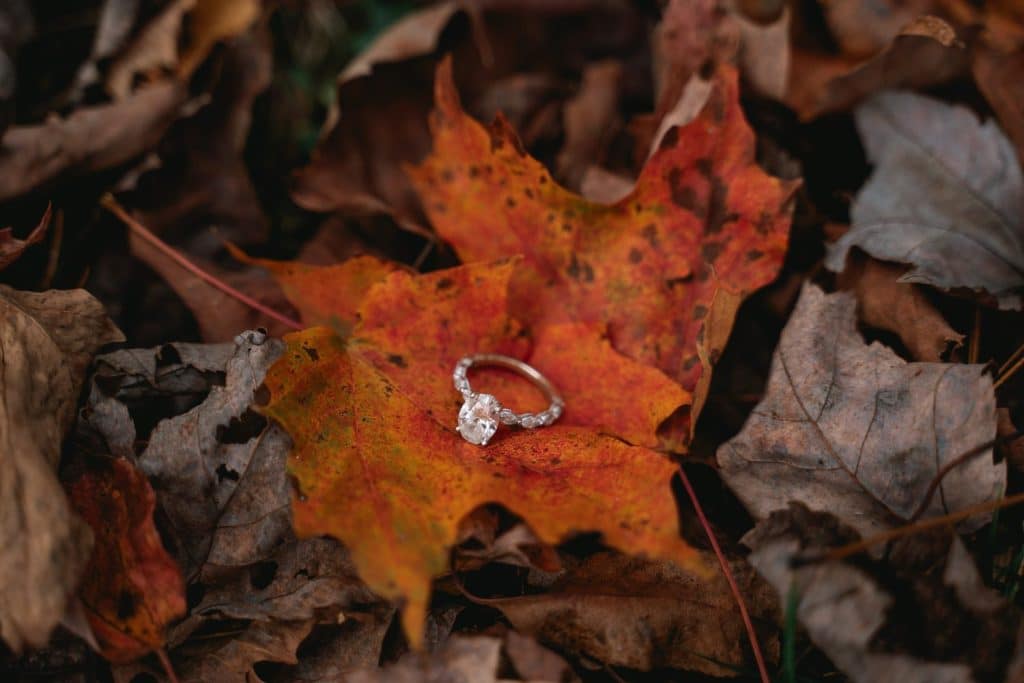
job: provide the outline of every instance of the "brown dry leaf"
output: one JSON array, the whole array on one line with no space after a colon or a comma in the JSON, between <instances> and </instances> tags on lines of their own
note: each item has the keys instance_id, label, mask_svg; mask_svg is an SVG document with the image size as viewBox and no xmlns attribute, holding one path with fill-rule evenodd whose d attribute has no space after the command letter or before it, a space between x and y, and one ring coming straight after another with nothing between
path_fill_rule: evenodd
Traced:
<instances>
[{"instance_id":1,"label":"brown dry leaf","mask_svg":"<svg viewBox=\"0 0 1024 683\"><path fill-rule=\"evenodd\" d=\"M1002 680L1008 654L1014 647L1020 617L998 593L986 587L962 541L947 530L897 540L887 555L886 566L869 570L865 563L817 562L794 564L793 560L807 553L813 554L856 540L857 534L828 513L812 511L795 502L788 509L775 512L742 540L754 550L749 561L774 587L783 601L795 594L797 617L811 638L854 683L897 681L904 683L965 683L981 680Z\"/></svg>"},{"instance_id":2,"label":"brown dry leaf","mask_svg":"<svg viewBox=\"0 0 1024 683\"><path fill-rule=\"evenodd\" d=\"M133 201L144 225L155 233L173 238L175 243L186 247L190 256L211 259L222 252L225 239L242 245L264 242L269 232L269 224L242 157L251 122L253 103L271 82L272 62L270 38L266 31L258 29L234 39L220 54L218 78L210 87L208 103L174 128L161 145L159 168L140 177Z\"/></svg>"},{"instance_id":3,"label":"brown dry leaf","mask_svg":"<svg viewBox=\"0 0 1024 683\"><path fill-rule=\"evenodd\" d=\"M961 346L963 335L953 330L924 294L919 285L899 281L908 268L859 255L849 259L845 270L836 278L840 288L854 291L857 298L859 317L868 325L897 334L906 346L915 360L926 362L942 362L951 350Z\"/></svg>"},{"instance_id":4,"label":"brown dry leaf","mask_svg":"<svg viewBox=\"0 0 1024 683\"><path fill-rule=\"evenodd\" d=\"M174 0L168 4L143 28L129 45L113 60L106 78L106 88L115 100L125 99L132 91L135 77L161 69L169 70L178 64L178 48L183 16L195 6L196 0Z\"/></svg>"},{"instance_id":5,"label":"brown dry leaf","mask_svg":"<svg viewBox=\"0 0 1024 683\"><path fill-rule=\"evenodd\" d=\"M23 195L63 173L82 174L103 170L127 162L156 144L170 124L176 119L186 95L185 88L176 82L166 82L149 87L122 101L79 109L64 119L55 116L41 124L12 127L4 133L0 150L0 201Z\"/></svg>"},{"instance_id":6,"label":"brown dry leaf","mask_svg":"<svg viewBox=\"0 0 1024 683\"><path fill-rule=\"evenodd\" d=\"M260 17L261 7L261 0L195 0L195 6L190 13L187 21L189 42L183 50L178 68L178 73L185 81L206 57L216 44L245 32Z\"/></svg>"},{"instance_id":7,"label":"brown dry leaf","mask_svg":"<svg viewBox=\"0 0 1024 683\"><path fill-rule=\"evenodd\" d=\"M28 247L42 240L47 231L52 213L52 205L48 205L46 210L36 227L23 239L14 238L11 227L0 229L0 270L7 267L17 260Z\"/></svg>"},{"instance_id":8,"label":"brown dry leaf","mask_svg":"<svg viewBox=\"0 0 1024 683\"><path fill-rule=\"evenodd\" d=\"M583 79L577 94L565 104L563 111L565 135L565 142L557 160L558 175L568 187L578 188L588 166L601 162L604 150L615 129L618 118L619 94L619 85L623 72L622 64L615 60L604 60L587 66L583 72Z\"/></svg>"},{"instance_id":9,"label":"brown dry leaf","mask_svg":"<svg viewBox=\"0 0 1024 683\"><path fill-rule=\"evenodd\" d=\"M237 571L226 580L207 587L200 602L191 609L190 619L235 619L299 621L316 617L320 611L335 607L346 609L353 605L370 605L379 601L359 579L346 551L338 542L325 538L311 538L299 541L288 540L263 560ZM220 567L221 573L238 567ZM280 479L286 478L281 470Z\"/></svg>"},{"instance_id":10,"label":"brown dry leaf","mask_svg":"<svg viewBox=\"0 0 1024 683\"><path fill-rule=\"evenodd\" d=\"M967 73L970 65L971 53L950 24L934 16L922 16L905 26L885 49L867 61L859 62L848 57L820 55L797 51L794 63L794 73L784 100L805 120L836 111L846 110L873 93L888 89L903 88L920 90L950 81Z\"/></svg>"},{"instance_id":11,"label":"brown dry leaf","mask_svg":"<svg viewBox=\"0 0 1024 683\"><path fill-rule=\"evenodd\" d=\"M850 292L828 295L812 284L807 284L781 337L763 398L738 435L718 449L717 456L723 478L758 520L794 501L834 512L840 520L867 536L908 520L919 507L938 469L963 453L991 440L995 434L995 395L984 366L905 362L881 343L864 344L856 328L856 301ZM995 465L989 451L949 471L924 514L933 517L998 498L1006 488L1006 464ZM961 525L974 530L987 521L988 515L972 517Z\"/></svg>"},{"instance_id":12,"label":"brown dry leaf","mask_svg":"<svg viewBox=\"0 0 1024 683\"><path fill-rule=\"evenodd\" d=\"M452 636L438 651L430 654L411 653L404 656L396 663L380 669L353 672L341 679L346 683L499 683L498 674L501 651L501 640L489 637Z\"/></svg>"},{"instance_id":13,"label":"brown dry leaf","mask_svg":"<svg viewBox=\"0 0 1024 683\"><path fill-rule=\"evenodd\" d=\"M829 27L843 52L850 56L866 58L884 49L903 28L919 17L929 13L935 3L934 0L819 0Z\"/></svg>"},{"instance_id":14,"label":"brown dry leaf","mask_svg":"<svg viewBox=\"0 0 1024 683\"><path fill-rule=\"evenodd\" d=\"M547 100L558 94L559 82L552 82L551 71L573 71L592 60L594 42L601 53L638 48L646 33L640 16L629 3L600 0L553 0L541 3L485 2L472 11L456 12L442 28L442 41L427 53L417 55L408 42L403 49L403 62L376 61L370 75L343 81L338 90L336 112L329 116L310 164L295 173L291 197L305 209L321 212L339 211L352 216L387 215L403 229L432 239L420 203L402 167L418 161L429 153L432 140L426 122L432 107L434 71L442 52L452 53L459 88L475 111L509 107L509 97L518 108L528 99L531 113L537 100ZM539 136L560 119L557 107L542 106L524 137ZM444 11L427 9L410 15L401 26L437 26ZM385 34L380 40L384 45L404 42ZM426 32L419 47L434 44Z\"/></svg>"},{"instance_id":15,"label":"brown dry leaf","mask_svg":"<svg viewBox=\"0 0 1024 683\"><path fill-rule=\"evenodd\" d=\"M241 332L249 329L264 328L273 336L280 336L293 329L281 321L268 316L222 291L183 267L151 243L131 232L129 242L132 255L148 265L167 283L182 300L195 317L203 340L210 343L230 341ZM251 267L230 271L204 259L194 256L189 259L204 271L249 296L274 311L294 317L292 307L278 285L263 269Z\"/></svg>"},{"instance_id":16,"label":"brown dry leaf","mask_svg":"<svg viewBox=\"0 0 1024 683\"><path fill-rule=\"evenodd\" d=\"M577 657L586 657L610 665L646 671L664 668L686 669L724 677L750 664L744 627L729 586L721 573L709 578L698 578L666 562L641 559L606 552L589 557L557 581L546 594L485 600L486 605L499 609L518 631L535 636L540 642ZM745 562L731 562L733 572L760 633L760 641L774 659L779 652L775 624L780 613L772 591ZM702 551L702 560L709 565L716 563L712 553Z\"/></svg>"},{"instance_id":17,"label":"brown dry leaf","mask_svg":"<svg viewBox=\"0 0 1024 683\"><path fill-rule=\"evenodd\" d=\"M1024 46L1012 53L1005 53L982 40L975 48L973 56L972 71L977 85L995 112L1003 129L1015 145L1020 162L1024 166Z\"/></svg>"},{"instance_id":18,"label":"brown dry leaf","mask_svg":"<svg viewBox=\"0 0 1024 683\"><path fill-rule=\"evenodd\" d=\"M0 378L0 412L3 416L0 431L0 537L0 637L16 652L26 645L38 647L45 644L53 627L60 621L89 556L92 538L88 528L71 510L55 472L65 434L73 422L84 375L94 353L105 344L123 340L122 335L106 315L101 304L84 290L52 291L41 293L20 292L0 285Z\"/></svg>"},{"instance_id":19,"label":"brown dry leaf","mask_svg":"<svg viewBox=\"0 0 1024 683\"><path fill-rule=\"evenodd\" d=\"M296 650L313 629L316 621L274 621L267 622L252 621L240 633L233 631L223 635L215 633L176 649L170 655L170 661L180 683L242 682L255 683L263 680L254 669L254 665L262 662L297 664ZM146 659L132 664L111 668L115 683L136 683L140 680L164 683L168 680L163 670L148 664Z\"/></svg>"},{"instance_id":20,"label":"brown dry leaf","mask_svg":"<svg viewBox=\"0 0 1024 683\"><path fill-rule=\"evenodd\" d=\"M380 662L386 634L392 623L395 615L394 607L380 606L369 612L346 612L340 624L319 624L302 644L302 649L297 665L282 668L264 677L265 683L335 683L344 679L345 674L377 666Z\"/></svg>"}]
</instances>

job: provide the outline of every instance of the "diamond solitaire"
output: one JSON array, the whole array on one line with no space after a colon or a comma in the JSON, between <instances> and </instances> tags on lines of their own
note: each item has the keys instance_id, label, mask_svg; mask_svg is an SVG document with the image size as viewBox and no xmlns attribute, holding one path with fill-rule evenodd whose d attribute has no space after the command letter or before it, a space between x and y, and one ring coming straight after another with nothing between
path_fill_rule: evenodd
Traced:
<instances>
[{"instance_id":1,"label":"diamond solitaire","mask_svg":"<svg viewBox=\"0 0 1024 683\"><path fill-rule=\"evenodd\" d=\"M499 423L531 429L550 425L560 417L564 407L564 401L547 379L531 366L514 358L498 354L475 354L463 358L457 363L453 373L453 384L463 397L463 404L458 415L457 431L467 442L485 447L497 430ZM468 369L475 365L494 365L512 370L530 380L547 395L551 405L545 410L537 413L516 413L505 407L491 394L473 392L467 377Z\"/></svg>"}]
</instances>

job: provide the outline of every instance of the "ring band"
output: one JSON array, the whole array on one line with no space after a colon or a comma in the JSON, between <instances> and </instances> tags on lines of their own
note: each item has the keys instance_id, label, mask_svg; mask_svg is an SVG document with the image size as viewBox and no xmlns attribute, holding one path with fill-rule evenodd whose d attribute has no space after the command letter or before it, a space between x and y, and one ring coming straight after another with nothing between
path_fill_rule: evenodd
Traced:
<instances>
[{"instance_id":1,"label":"ring band","mask_svg":"<svg viewBox=\"0 0 1024 683\"><path fill-rule=\"evenodd\" d=\"M459 412L457 430L465 440L476 445L485 446L497 430L498 423L531 429L550 425L561 416L564 406L564 401L549 380L533 367L517 359L500 354L483 353L466 356L458 361L453 372L453 386L462 394L464 401ZM493 395L474 392L467 377L468 368L481 365L499 366L514 371L532 382L545 393L551 405L545 410L537 413L517 413L503 406Z\"/></svg>"}]
</instances>

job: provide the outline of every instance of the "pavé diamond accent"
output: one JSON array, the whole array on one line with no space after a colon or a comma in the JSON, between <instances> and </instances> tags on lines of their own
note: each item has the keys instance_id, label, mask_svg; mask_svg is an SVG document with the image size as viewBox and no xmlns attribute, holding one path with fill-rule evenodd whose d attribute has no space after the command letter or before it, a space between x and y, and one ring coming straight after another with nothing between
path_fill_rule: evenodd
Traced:
<instances>
[{"instance_id":1,"label":"pav\u00e9 diamond accent","mask_svg":"<svg viewBox=\"0 0 1024 683\"><path fill-rule=\"evenodd\" d=\"M485 446L496 431L498 424L498 417L501 410L501 406L495 397L489 394L467 395L459 412L457 429L464 439L476 445Z\"/></svg>"}]
</instances>

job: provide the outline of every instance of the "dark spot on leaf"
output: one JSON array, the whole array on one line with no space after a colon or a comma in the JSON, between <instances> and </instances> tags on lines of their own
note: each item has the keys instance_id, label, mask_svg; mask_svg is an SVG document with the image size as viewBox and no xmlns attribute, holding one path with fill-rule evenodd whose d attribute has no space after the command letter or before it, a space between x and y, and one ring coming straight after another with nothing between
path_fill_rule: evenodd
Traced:
<instances>
[{"instance_id":1,"label":"dark spot on leaf","mask_svg":"<svg viewBox=\"0 0 1024 683\"><path fill-rule=\"evenodd\" d=\"M470 165L468 169L468 173L469 177L474 178L478 177L479 173L479 168L475 165Z\"/></svg>"},{"instance_id":2,"label":"dark spot on leaf","mask_svg":"<svg viewBox=\"0 0 1024 683\"><path fill-rule=\"evenodd\" d=\"M516 201L511 197L507 197L506 200L506 205L510 208L514 208L516 205Z\"/></svg>"},{"instance_id":3,"label":"dark spot on leaf","mask_svg":"<svg viewBox=\"0 0 1024 683\"><path fill-rule=\"evenodd\" d=\"M761 212L761 213L755 226L755 231L761 235L766 235L770 232L772 223L773 222L771 213L766 212Z\"/></svg>"},{"instance_id":4,"label":"dark spot on leaf","mask_svg":"<svg viewBox=\"0 0 1024 683\"><path fill-rule=\"evenodd\" d=\"M310 359L315 362L319 360L319 354L316 349L311 347L303 346L302 348Z\"/></svg>"},{"instance_id":5,"label":"dark spot on leaf","mask_svg":"<svg viewBox=\"0 0 1024 683\"><path fill-rule=\"evenodd\" d=\"M682 277L670 278L665 281L667 286L671 289L676 287L685 285L691 278L688 276L684 276Z\"/></svg>"},{"instance_id":6,"label":"dark spot on leaf","mask_svg":"<svg viewBox=\"0 0 1024 683\"><path fill-rule=\"evenodd\" d=\"M439 202L435 202L431 205L433 210L438 213L446 213L447 210L445 204Z\"/></svg>"},{"instance_id":7,"label":"dark spot on leaf","mask_svg":"<svg viewBox=\"0 0 1024 683\"><path fill-rule=\"evenodd\" d=\"M257 590L261 590L270 585L277 573L278 565L276 561L265 561L253 565L250 569L250 583L252 587Z\"/></svg>"},{"instance_id":8,"label":"dark spot on leaf","mask_svg":"<svg viewBox=\"0 0 1024 683\"><path fill-rule=\"evenodd\" d=\"M566 222L562 224L562 228L563 232L569 233L572 232L573 228L571 224L567 222Z\"/></svg>"},{"instance_id":9,"label":"dark spot on leaf","mask_svg":"<svg viewBox=\"0 0 1024 683\"><path fill-rule=\"evenodd\" d=\"M529 188L525 188L524 191L525 196L531 199L535 196L534 195L533 191Z\"/></svg>"},{"instance_id":10,"label":"dark spot on leaf","mask_svg":"<svg viewBox=\"0 0 1024 683\"><path fill-rule=\"evenodd\" d=\"M592 267L588 263L579 261L575 253L573 254L571 262L567 270L567 274L572 278L578 281L591 282L594 280L594 273Z\"/></svg>"},{"instance_id":11,"label":"dark spot on leaf","mask_svg":"<svg viewBox=\"0 0 1024 683\"><path fill-rule=\"evenodd\" d=\"M709 80L713 77L715 68L713 60L707 59L700 65L698 72L700 78L706 81Z\"/></svg>"},{"instance_id":12,"label":"dark spot on leaf","mask_svg":"<svg viewBox=\"0 0 1024 683\"><path fill-rule=\"evenodd\" d=\"M134 596L130 593L126 591L121 591L118 598L117 605L117 614L118 618L124 620L129 618L134 615L136 608L136 602Z\"/></svg>"},{"instance_id":13,"label":"dark spot on leaf","mask_svg":"<svg viewBox=\"0 0 1024 683\"><path fill-rule=\"evenodd\" d=\"M701 327L696 334L695 339L698 344L702 344L704 340L705 336L705 328Z\"/></svg>"},{"instance_id":14,"label":"dark spot on leaf","mask_svg":"<svg viewBox=\"0 0 1024 683\"><path fill-rule=\"evenodd\" d=\"M711 159L707 158L701 158L695 161L695 165L699 173L700 173L707 178L710 178L713 168L713 163Z\"/></svg>"},{"instance_id":15,"label":"dark spot on leaf","mask_svg":"<svg viewBox=\"0 0 1024 683\"><path fill-rule=\"evenodd\" d=\"M156 356L156 363L157 367L165 367L169 365L178 365L182 363L182 360L180 355L173 345L169 344L164 344L159 350Z\"/></svg>"},{"instance_id":16,"label":"dark spot on leaf","mask_svg":"<svg viewBox=\"0 0 1024 683\"><path fill-rule=\"evenodd\" d=\"M259 406L264 406L268 405L271 399L271 393L269 389L265 384L261 384L254 393L254 403Z\"/></svg>"},{"instance_id":17,"label":"dark spot on leaf","mask_svg":"<svg viewBox=\"0 0 1024 683\"><path fill-rule=\"evenodd\" d=\"M710 364L714 365L718 363L722 352L718 349L712 349L709 354Z\"/></svg>"},{"instance_id":18,"label":"dark spot on leaf","mask_svg":"<svg viewBox=\"0 0 1024 683\"><path fill-rule=\"evenodd\" d=\"M656 226L653 224L649 224L643 227L640 234L648 241L652 248L658 249L659 245L658 235Z\"/></svg>"},{"instance_id":19,"label":"dark spot on leaf","mask_svg":"<svg viewBox=\"0 0 1024 683\"><path fill-rule=\"evenodd\" d=\"M240 477L238 472L229 468L223 463L216 468L216 472L219 482L223 482L226 478L232 481L238 481Z\"/></svg>"},{"instance_id":20,"label":"dark spot on leaf","mask_svg":"<svg viewBox=\"0 0 1024 683\"><path fill-rule=\"evenodd\" d=\"M695 190L691 187L682 185L682 171L678 168L672 168L669 172L667 178L672 201L678 206L689 211L695 211L698 199Z\"/></svg>"},{"instance_id":21,"label":"dark spot on leaf","mask_svg":"<svg viewBox=\"0 0 1024 683\"><path fill-rule=\"evenodd\" d=\"M694 355L687 358L684 362L682 367L684 371L688 371L692 369L696 365L700 358Z\"/></svg>"},{"instance_id":22,"label":"dark spot on leaf","mask_svg":"<svg viewBox=\"0 0 1024 683\"><path fill-rule=\"evenodd\" d=\"M547 176L545 175L541 175L538 179L538 183L541 184L545 184L547 181Z\"/></svg>"},{"instance_id":23,"label":"dark spot on leaf","mask_svg":"<svg viewBox=\"0 0 1024 683\"><path fill-rule=\"evenodd\" d=\"M751 249L753 250L748 251L745 258L749 261L754 261L760 259L765 253L761 251L756 249Z\"/></svg>"},{"instance_id":24,"label":"dark spot on leaf","mask_svg":"<svg viewBox=\"0 0 1024 683\"><path fill-rule=\"evenodd\" d=\"M388 361L394 365L401 368L406 368L407 366L406 362L403 356L396 354L390 354L388 357Z\"/></svg>"},{"instance_id":25,"label":"dark spot on leaf","mask_svg":"<svg viewBox=\"0 0 1024 683\"><path fill-rule=\"evenodd\" d=\"M456 283L450 278L446 277L439 280L436 285L436 291L442 291L450 288Z\"/></svg>"},{"instance_id":26,"label":"dark spot on leaf","mask_svg":"<svg viewBox=\"0 0 1024 683\"><path fill-rule=\"evenodd\" d=\"M449 183L454 180L454 174L452 170L446 168L441 172L441 177L444 182Z\"/></svg>"},{"instance_id":27,"label":"dark spot on leaf","mask_svg":"<svg viewBox=\"0 0 1024 683\"><path fill-rule=\"evenodd\" d=\"M231 418L227 425L218 425L215 432L217 442L225 444L242 444L247 443L257 436L265 429L267 423L266 418L248 408L241 416Z\"/></svg>"},{"instance_id":28,"label":"dark spot on leaf","mask_svg":"<svg viewBox=\"0 0 1024 683\"><path fill-rule=\"evenodd\" d=\"M708 311L707 307L702 305L696 305L693 310L693 319L698 320L703 319L706 315Z\"/></svg>"},{"instance_id":29,"label":"dark spot on leaf","mask_svg":"<svg viewBox=\"0 0 1024 683\"><path fill-rule=\"evenodd\" d=\"M672 126L664 135L659 146L659 150L669 149L675 147L678 141L679 131L677 126Z\"/></svg>"},{"instance_id":30,"label":"dark spot on leaf","mask_svg":"<svg viewBox=\"0 0 1024 683\"><path fill-rule=\"evenodd\" d=\"M723 248L723 244L715 242L709 242L702 245L701 250L701 255L704 260L709 263L713 263L719 256Z\"/></svg>"},{"instance_id":31,"label":"dark spot on leaf","mask_svg":"<svg viewBox=\"0 0 1024 683\"><path fill-rule=\"evenodd\" d=\"M634 264L640 263L643 259L643 255L641 251L636 248L631 248L629 255L629 261Z\"/></svg>"},{"instance_id":32,"label":"dark spot on leaf","mask_svg":"<svg viewBox=\"0 0 1024 683\"><path fill-rule=\"evenodd\" d=\"M726 204L728 189L719 177L713 177L711 181L711 188L707 221L706 234L712 235L721 232L725 224L736 221L739 217L737 213L729 212Z\"/></svg>"}]
</instances>

